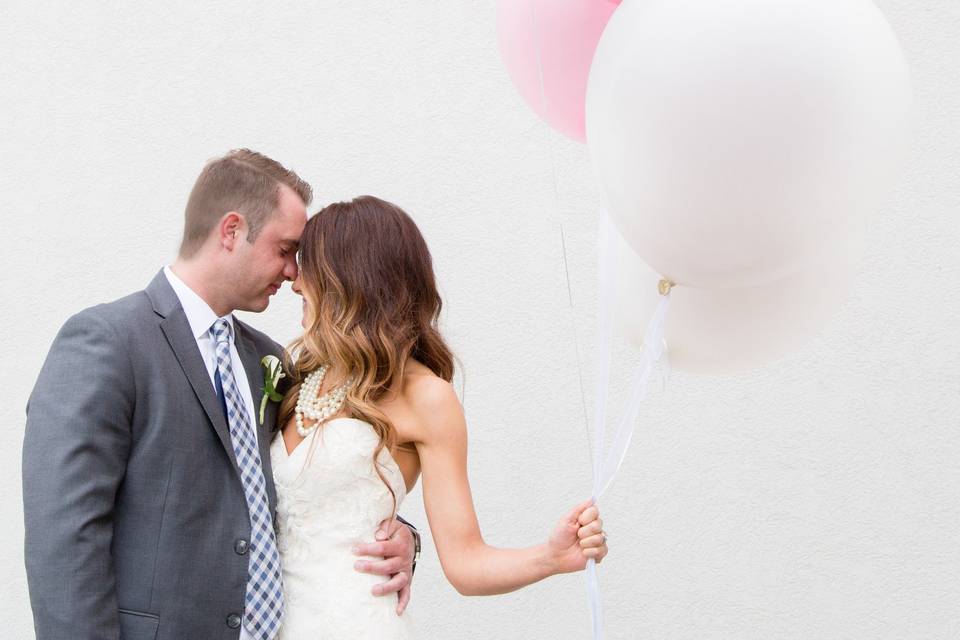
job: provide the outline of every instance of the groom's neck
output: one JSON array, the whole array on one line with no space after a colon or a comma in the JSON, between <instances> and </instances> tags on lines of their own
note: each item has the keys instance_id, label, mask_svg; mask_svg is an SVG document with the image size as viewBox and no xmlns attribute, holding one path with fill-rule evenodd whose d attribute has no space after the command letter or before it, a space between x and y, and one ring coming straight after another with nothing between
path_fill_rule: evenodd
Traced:
<instances>
[{"instance_id":1,"label":"groom's neck","mask_svg":"<svg viewBox=\"0 0 960 640\"><path fill-rule=\"evenodd\" d=\"M171 266L171 270L192 290L207 303L218 317L223 317L235 311L221 294L219 286L219 278L215 268L200 261L178 258Z\"/></svg>"}]
</instances>

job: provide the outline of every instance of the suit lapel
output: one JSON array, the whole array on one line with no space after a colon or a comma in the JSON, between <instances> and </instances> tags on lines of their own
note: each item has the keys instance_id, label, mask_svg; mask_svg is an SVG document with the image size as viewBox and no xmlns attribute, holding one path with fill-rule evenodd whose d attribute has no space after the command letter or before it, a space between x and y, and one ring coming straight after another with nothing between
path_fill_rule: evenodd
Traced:
<instances>
[{"instance_id":1,"label":"suit lapel","mask_svg":"<svg viewBox=\"0 0 960 640\"><path fill-rule=\"evenodd\" d=\"M175 293L161 269L145 291L153 303L154 311L161 317L160 326L184 373L215 431L238 477L240 473L233 449L229 428L221 406L185 314ZM276 403L268 402L263 423L259 425L259 408L263 393L260 359L269 352L259 354L253 340L245 326L234 318L235 336L235 345L246 375L254 404L254 427L257 431L258 445L270 503L275 509L276 497L269 451L277 409Z\"/></svg>"},{"instance_id":2,"label":"suit lapel","mask_svg":"<svg viewBox=\"0 0 960 640\"><path fill-rule=\"evenodd\" d=\"M196 341L190 330L190 326L182 309L178 309L160 323L161 328L195 394L207 415L233 466L239 476L239 470L233 449L228 426L219 400L199 351Z\"/></svg>"},{"instance_id":3,"label":"suit lapel","mask_svg":"<svg viewBox=\"0 0 960 640\"><path fill-rule=\"evenodd\" d=\"M215 431L234 469L239 477L239 470L234 454L228 426L219 401L185 314L176 294L161 269L148 286L146 292L152 302L154 310L162 319L159 324L186 377Z\"/></svg>"}]
</instances>

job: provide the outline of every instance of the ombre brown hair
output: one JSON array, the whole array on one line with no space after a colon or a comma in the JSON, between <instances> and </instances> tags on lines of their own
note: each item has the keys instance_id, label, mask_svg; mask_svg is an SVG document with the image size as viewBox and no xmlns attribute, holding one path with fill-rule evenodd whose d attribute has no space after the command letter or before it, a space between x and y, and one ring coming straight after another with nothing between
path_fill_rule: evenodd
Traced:
<instances>
[{"instance_id":1,"label":"ombre brown hair","mask_svg":"<svg viewBox=\"0 0 960 640\"><path fill-rule=\"evenodd\" d=\"M326 364L333 370L348 372L357 382L347 394L344 406L350 416L371 423L380 440L374 461L384 447L391 451L396 444L396 432L388 417L374 405L392 388L399 388L408 358L416 359L445 381L453 380L454 358L436 326L443 305L436 286L431 257L425 241L413 220L398 206L372 196L361 196L351 201L330 204L307 221L299 248L301 290L308 303L304 334L290 345L288 367L292 385L280 407L278 425L285 425L293 416L301 384L307 374Z\"/></svg>"}]
</instances>

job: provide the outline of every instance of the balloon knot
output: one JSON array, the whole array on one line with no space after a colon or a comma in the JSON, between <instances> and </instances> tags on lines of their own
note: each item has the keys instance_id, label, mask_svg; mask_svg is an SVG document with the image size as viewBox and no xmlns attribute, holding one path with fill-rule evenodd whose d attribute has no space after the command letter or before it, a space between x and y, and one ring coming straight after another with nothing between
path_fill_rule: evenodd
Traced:
<instances>
[{"instance_id":1,"label":"balloon knot","mask_svg":"<svg viewBox=\"0 0 960 640\"><path fill-rule=\"evenodd\" d=\"M675 283L669 280L664 278L659 281L658 286L658 290L661 296L665 296L669 295L671 291L672 287L674 287Z\"/></svg>"}]
</instances>

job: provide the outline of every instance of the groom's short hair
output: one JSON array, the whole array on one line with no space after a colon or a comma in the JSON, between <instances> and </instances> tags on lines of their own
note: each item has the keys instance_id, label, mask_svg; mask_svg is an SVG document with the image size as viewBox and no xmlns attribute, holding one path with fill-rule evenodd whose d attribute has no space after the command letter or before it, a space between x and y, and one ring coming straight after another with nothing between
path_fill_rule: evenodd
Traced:
<instances>
[{"instance_id":1,"label":"groom's short hair","mask_svg":"<svg viewBox=\"0 0 960 640\"><path fill-rule=\"evenodd\" d=\"M198 178L191 192L185 211L184 231L180 251L182 257L189 258L199 250L224 214L235 211L243 215L248 225L248 241L252 243L278 206L281 184L291 188L308 206L312 199L312 189L308 183L276 161L260 153L247 149L237 149L207 163Z\"/></svg>"}]
</instances>

